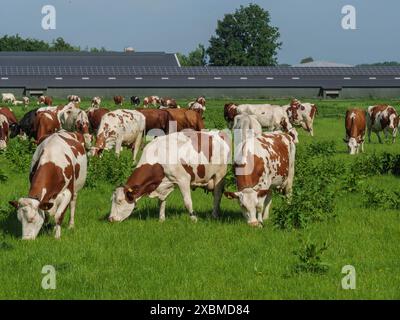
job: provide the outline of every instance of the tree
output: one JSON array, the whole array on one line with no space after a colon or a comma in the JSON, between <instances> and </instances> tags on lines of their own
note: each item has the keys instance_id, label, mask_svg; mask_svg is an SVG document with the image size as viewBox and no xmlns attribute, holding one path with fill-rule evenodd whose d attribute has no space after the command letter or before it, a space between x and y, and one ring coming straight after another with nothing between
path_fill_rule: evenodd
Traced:
<instances>
[{"instance_id":1,"label":"tree","mask_svg":"<svg viewBox=\"0 0 400 320\"><path fill-rule=\"evenodd\" d=\"M303 58L300 62L300 64L309 63L314 61L315 60L311 57L305 57L307 58Z\"/></svg>"},{"instance_id":2,"label":"tree","mask_svg":"<svg viewBox=\"0 0 400 320\"><path fill-rule=\"evenodd\" d=\"M79 47L75 47L66 42L65 41L63 38L60 37L55 40L54 39L50 48L50 51L67 52L76 51L80 51L80 49Z\"/></svg>"},{"instance_id":3,"label":"tree","mask_svg":"<svg viewBox=\"0 0 400 320\"><path fill-rule=\"evenodd\" d=\"M210 46L207 50L211 65L220 66L268 66L277 64L277 51L281 46L282 43L278 41L280 36L279 29L270 25L270 13L256 4L250 4L246 7L242 6L232 14L226 14L221 22L220 19L217 24L216 35L211 37L210 41Z\"/></svg>"},{"instance_id":4,"label":"tree","mask_svg":"<svg viewBox=\"0 0 400 320\"><path fill-rule=\"evenodd\" d=\"M186 55L179 53L177 55L180 62L181 66L205 66L207 63L207 56L205 47L201 44L199 44L197 48L189 53L187 57Z\"/></svg>"}]
</instances>

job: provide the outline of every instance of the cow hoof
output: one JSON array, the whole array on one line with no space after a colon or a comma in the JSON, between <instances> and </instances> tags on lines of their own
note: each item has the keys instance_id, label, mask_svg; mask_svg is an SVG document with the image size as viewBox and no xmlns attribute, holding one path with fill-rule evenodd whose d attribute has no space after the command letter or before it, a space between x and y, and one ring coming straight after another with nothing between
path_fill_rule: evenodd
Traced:
<instances>
[{"instance_id":1,"label":"cow hoof","mask_svg":"<svg viewBox=\"0 0 400 320\"><path fill-rule=\"evenodd\" d=\"M260 225L259 221L255 221L247 223L252 227L260 227Z\"/></svg>"},{"instance_id":2,"label":"cow hoof","mask_svg":"<svg viewBox=\"0 0 400 320\"><path fill-rule=\"evenodd\" d=\"M68 227L68 229L74 229L75 225L74 224L70 224Z\"/></svg>"},{"instance_id":3,"label":"cow hoof","mask_svg":"<svg viewBox=\"0 0 400 320\"><path fill-rule=\"evenodd\" d=\"M161 223L165 222L165 218L160 218L159 221Z\"/></svg>"},{"instance_id":4,"label":"cow hoof","mask_svg":"<svg viewBox=\"0 0 400 320\"><path fill-rule=\"evenodd\" d=\"M190 218L193 222L197 222L198 220L197 216L193 214L191 216L190 214Z\"/></svg>"}]
</instances>

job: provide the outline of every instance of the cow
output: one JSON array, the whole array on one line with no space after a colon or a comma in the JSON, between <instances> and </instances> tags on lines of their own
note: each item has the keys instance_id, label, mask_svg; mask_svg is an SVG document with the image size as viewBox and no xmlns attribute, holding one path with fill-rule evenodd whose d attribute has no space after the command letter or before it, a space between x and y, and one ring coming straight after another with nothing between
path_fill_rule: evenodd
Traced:
<instances>
[{"instance_id":1,"label":"cow","mask_svg":"<svg viewBox=\"0 0 400 320\"><path fill-rule=\"evenodd\" d=\"M168 108L163 110L168 112L173 120L176 121L176 130L170 126L170 133L176 131L181 131L184 129L191 129L196 131L200 131L205 128L204 123L202 117L198 112L192 110L182 109Z\"/></svg>"},{"instance_id":2,"label":"cow","mask_svg":"<svg viewBox=\"0 0 400 320\"><path fill-rule=\"evenodd\" d=\"M175 99L168 97L164 97L160 99L160 109L169 108L179 108Z\"/></svg>"},{"instance_id":3,"label":"cow","mask_svg":"<svg viewBox=\"0 0 400 320\"><path fill-rule=\"evenodd\" d=\"M399 117L394 107L387 105L378 105L374 106L369 106L367 112L367 123L368 141L371 142L371 131L375 132L377 136L380 144L382 141L380 135L380 131L384 131L385 137L387 140L388 136L389 130L392 131L392 143L394 143L397 134L399 123Z\"/></svg>"},{"instance_id":4,"label":"cow","mask_svg":"<svg viewBox=\"0 0 400 320\"><path fill-rule=\"evenodd\" d=\"M7 145L9 138L9 125L7 117L2 114L0 114L0 150L4 150L7 146Z\"/></svg>"},{"instance_id":5,"label":"cow","mask_svg":"<svg viewBox=\"0 0 400 320\"><path fill-rule=\"evenodd\" d=\"M51 97L42 95L42 96L39 97L38 100L37 104L40 105L52 106L53 105L53 101Z\"/></svg>"},{"instance_id":6,"label":"cow","mask_svg":"<svg viewBox=\"0 0 400 320\"><path fill-rule=\"evenodd\" d=\"M289 105L283 106L285 110L292 125L296 126L300 126L312 136L314 135L313 130L313 124L315 116L317 112L317 107L315 104L307 103L301 103L298 99L293 99Z\"/></svg>"},{"instance_id":7,"label":"cow","mask_svg":"<svg viewBox=\"0 0 400 320\"><path fill-rule=\"evenodd\" d=\"M32 159L29 178L30 182L30 189L27 197L21 198L17 201L11 201L10 204L17 208L17 215L18 219L22 224L22 239L27 240L35 240L46 218L46 213L55 218L55 239L61 238L61 227L67 207L70 206L70 215L69 228L74 227L74 221L77 197L80 189L84 186L87 173L87 158L83 144L84 142L82 135L78 133L71 133L63 130L53 134L43 141L37 148Z\"/></svg>"},{"instance_id":8,"label":"cow","mask_svg":"<svg viewBox=\"0 0 400 320\"><path fill-rule=\"evenodd\" d=\"M192 205L191 188L200 187L213 192L214 198L212 215L217 219L219 212L219 207L224 187L224 180L227 170L227 165L230 158L230 145L220 132L215 131L209 132L190 132L174 133L155 139L144 148L142 156L136 168L123 186L116 189L112 196L112 204L109 222L120 222L128 218L141 198L146 196L159 198L159 220L164 222L167 197L177 186L182 194L185 206L192 220L197 222L197 217Z\"/></svg>"},{"instance_id":9,"label":"cow","mask_svg":"<svg viewBox=\"0 0 400 320\"><path fill-rule=\"evenodd\" d=\"M5 103L12 103L17 100L16 99L14 95L15 94L9 93L2 93L2 102Z\"/></svg>"},{"instance_id":10,"label":"cow","mask_svg":"<svg viewBox=\"0 0 400 320\"><path fill-rule=\"evenodd\" d=\"M23 105L24 103L24 102L20 100L16 100L12 103L14 106Z\"/></svg>"},{"instance_id":11,"label":"cow","mask_svg":"<svg viewBox=\"0 0 400 320\"><path fill-rule=\"evenodd\" d=\"M98 128L99 128L102 117L107 113L111 111L110 110L105 108L94 107L90 107L86 112L88 116L88 121L89 119L90 126L93 132L97 132Z\"/></svg>"},{"instance_id":12,"label":"cow","mask_svg":"<svg viewBox=\"0 0 400 320\"><path fill-rule=\"evenodd\" d=\"M118 106L122 106L124 99L124 97L120 96L114 96L113 101L114 99L114 103Z\"/></svg>"},{"instance_id":13,"label":"cow","mask_svg":"<svg viewBox=\"0 0 400 320\"><path fill-rule=\"evenodd\" d=\"M35 142L36 144L40 144L46 137L56 132L57 131L61 128L59 120L56 114L50 111L42 111L44 112L37 113L35 118L34 129L35 133L36 131L36 138Z\"/></svg>"},{"instance_id":14,"label":"cow","mask_svg":"<svg viewBox=\"0 0 400 320\"><path fill-rule=\"evenodd\" d=\"M265 133L260 136L253 137L239 144L235 153L234 167L237 187L239 191L233 192L225 192L225 196L230 199L238 199L243 213L249 225L254 226L263 226L263 222L268 219L272 198L272 190L276 189L280 191L288 197L291 195L294 175L295 155L296 148L294 140L292 136L281 131Z\"/></svg>"},{"instance_id":15,"label":"cow","mask_svg":"<svg viewBox=\"0 0 400 320\"><path fill-rule=\"evenodd\" d=\"M140 98L136 96L132 96L130 97L131 105L134 106L139 106L140 104Z\"/></svg>"},{"instance_id":16,"label":"cow","mask_svg":"<svg viewBox=\"0 0 400 320\"><path fill-rule=\"evenodd\" d=\"M68 95L67 100L69 101L67 102L79 103L81 102L81 98L79 96L75 95Z\"/></svg>"},{"instance_id":17,"label":"cow","mask_svg":"<svg viewBox=\"0 0 400 320\"><path fill-rule=\"evenodd\" d=\"M31 110L25 114L24 115L20 120L18 123L19 128L21 132L22 133L26 134L29 138L31 138L35 139L36 137L35 125L36 113L38 109L37 108Z\"/></svg>"},{"instance_id":18,"label":"cow","mask_svg":"<svg viewBox=\"0 0 400 320\"><path fill-rule=\"evenodd\" d=\"M96 107L100 107L101 102L101 98L96 96L97 97L93 97L91 101L91 106L92 108Z\"/></svg>"},{"instance_id":19,"label":"cow","mask_svg":"<svg viewBox=\"0 0 400 320\"><path fill-rule=\"evenodd\" d=\"M108 113L103 116L97 133L96 145L92 149L91 155L99 155L104 149L109 150L115 147L115 153L119 156L123 144L124 145L130 145L133 153L133 161L136 161L136 157L142 142L146 124L145 116L141 113L134 110L120 109Z\"/></svg>"},{"instance_id":20,"label":"cow","mask_svg":"<svg viewBox=\"0 0 400 320\"><path fill-rule=\"evenodd\" d=\"M195 111L201 114L202 116L203 114L204 113L206 109L205 105L203 105L197 102L191 102L190 104L189 102L188 109L191 110Z\"/></svg>"},{"instance_id":21,"label":"cow","mask_svg":"<svg viewBox=\"0 0 400 320\"><path fill-rule=\"evenodd\" d=\"M25 106L29 105L30 101L31 100L27 97L25 95L22 99L23 103Z\"/></svg>"},{"instance_id":22,"label":"cow","mask_svg":"<svg viewBox=\"0 0 400 320\"><path fill-rule=\"evenodd\" d=\"M160 98L157 96L148 96L150 97L145 97L143 100L143 104L144 108L147 108L149 105L156 106L160 104Z\"/></svg>"},{"instance_id":23,"label":"cow","mask_svg":"<svg viewBox=\"0 0 400 320\"><path fill-rule=\"evenodd\" d=\"M278 105L262 104L257 105L249 104L237 105L233 103L229 103L224 105L224 117L228 123L228 126L231 128L233 124L235 116L239 114L246 114L255 116L262 127L269 131L282 130L282 131L290 133L294 138L295 143L298 143L298 133L291 124L287 115L285 109Z\"/></svg>"},{"instance_id":24,"label":"cow","mask_svg":"<svg viewBox=\"0 0 400 320\"><path fill-rule=\"evenodd\" d=\"M165 110L153 109L137 109L135 110L141 113L145 116L146 126L145 130L146 134L150 131L156 129L157 129L161 130L160 134L154 132L150 135L154 135L156 136L166 134L170 133L169 132L169 126L170 122L174 120L170 114L170 113Z\"/></svg>"},{"instance_id":25,"label":"cow","mask_svg":"<svg viewBox=\"0 0 400 320\"><path fill-rule=\"evenodd\" d=\"M18 121L15 115L11 109L7 107L0 107L0 114L4 115L7 119L9 127L10 135L11 139L12 138L16 136L20 133L20 129L18 123Z\"/></svg>"},{"instance_id":26,"label":"cow","mask_svg":"<svg viewBox=\"0 0 400 320\"><path fill-rule=\"evenodd\" d=\"M261 135L262 133L262 128L256 117L257 116L252 115L242 114L237 114L234 119L234 123L232 128L234 131L235 137L236 139L236 135L240 133L241 141L243 141L251 137Z\"/></svg>"},{"instance_id":27,"label":"cow","mask_svg":"<svg viewBox=\"0 0 400 320\"><path fill-rule=\"evenodd\" d=\"M358 109L351 109L346 111L345 126L346 136L343 140L348 146L349 153L352 155L359 153L360 147L362 152L364 152L364 143L366 128L366 114L364 110Z\"/></svg>"}]
</instances>

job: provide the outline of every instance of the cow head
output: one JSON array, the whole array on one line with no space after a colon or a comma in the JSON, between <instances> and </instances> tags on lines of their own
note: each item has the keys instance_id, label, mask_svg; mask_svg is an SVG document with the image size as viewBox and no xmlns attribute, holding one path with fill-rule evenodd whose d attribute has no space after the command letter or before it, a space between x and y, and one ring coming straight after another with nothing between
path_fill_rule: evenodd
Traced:
<instances>
[{"instance_id":1,"label":"cow head","mask_svg":"<svg viewBox=\"0 0 400 320\"><path fill-rule=\"evenodd\" d=\"M393 130L398 128L399 124L399 118L396 113L395 114L394 112L389 115L389 129Z\"/></svg>"},{"instance_id":2,"label":"cow head","mask_svg":"<svg viewBox=\"0 0 400 320\"><path fill-rule=\"evenodd\" d=\"M295 144L299 143L298 134L297 130L293 127L292 128L288 130L288 134L290 135L292 139Z\"/></svg>"},{"instance_id":3,"label":"cow head","mask_svg":"<svg viewBox=\"0 0 400 320\"><path fill-rule=\"evenodd\" d=\"M123 187L118 187L114 192L111 199L112 203L111 212L108 219L111 222L122 222L130 216L136 205L136 200L134 196L134 191L131 189Z\"/></svg>"},{"instance_id":4,"label":"cow head","mask_svg":"<svg viewBox=\"0 0 400 320\"><path fill-rule=\"evenodd\" d=\"M360 147L364 141L364 139L357 139L353 137L349 138L351 139L343 139L346 144L347 142L348 150L349 154L352 155L358 154L360 150Z\"/></svg>"},{"instance_id":5,"label":"cow head","mask_svg":"<svg viewBox=\"0 0 400 320\"><path fill-rule=\"evenodd\" d=\"M241 191L235 192L225 192L224 195L229 199L238 199L243 214L246 219L248 224L252 226L263 226L257 219L257 212L262 211L265 199L269 192L268 190L260 190L256 191L252 188L246 188Z\"/></svg>"},{"instance_id":6,"label":"cow head","mask_svg":"<svg viewBox=\"0 0 400 320\"><path fill-rule=\"evenodd\" d=\"M233 122L236 115L238 114L237 109L237 105L233 103L228 103L224 105L224 117L230 127L233 125Z\"/></svg>"},{"instance_id":7,"label":"cow head","mask_svg":"<svg viewBox=\"0 0 400 320\"><path fill-rule=\"evenodd\" d=\"M22 226L22 240L35 240L45 220L45 211L49 210L53 207L53 203L40 203L37 199L27 198L22 198L18 201L10 201L10 204L17 209L17 219L21 222Z\"/></svg>"}]
</instances>

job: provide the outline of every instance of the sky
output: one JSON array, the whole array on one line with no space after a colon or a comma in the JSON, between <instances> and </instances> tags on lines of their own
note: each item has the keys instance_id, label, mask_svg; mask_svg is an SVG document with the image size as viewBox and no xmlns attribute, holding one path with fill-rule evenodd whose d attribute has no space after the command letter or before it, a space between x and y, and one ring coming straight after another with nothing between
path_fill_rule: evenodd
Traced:
<instances>
[{"instance_id":1,"label":"sky","mask_svg":"<svg viewBox=\"0 0 400 320\"><path fill-rule=\"evenodd\" d=\"M283 44L278 53L278 63L298 64L302 58L310 56L317 60L321 60L352 64L368 63L384 61L399 61L400 43L397 36L400 29L400 0L261 0L257 1L229 0L48 0L2 0L2 15L0 21L0 36L17 34L48 41L62 36L70 44L86 47L104 47L109 50L121 51L126 47L131 46L137 51L158 51L187 53L192 50L200 43L207 46L210 38L215 32L217 21L223 18L224 14L230 13L242 5L256 3L270 12L272 25L279 28ZM53 5L56 10L56 30L46 30L42 29L42 8L46 5ZM356 30L346 30L342 28L342 8L346 5L353 5L356 10Z\"/></svg>"}]
</instances>

